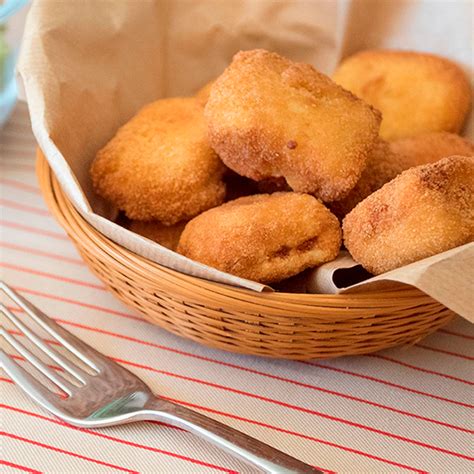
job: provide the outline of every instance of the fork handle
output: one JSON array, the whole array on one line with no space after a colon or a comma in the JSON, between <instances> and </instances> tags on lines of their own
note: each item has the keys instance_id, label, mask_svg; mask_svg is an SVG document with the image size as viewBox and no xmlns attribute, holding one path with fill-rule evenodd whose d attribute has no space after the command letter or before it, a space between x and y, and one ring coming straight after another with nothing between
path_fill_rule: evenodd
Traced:
<instances>
[{"instance_id":1,"label":"fork handle","mask_svg":"<svg viewBox=\"0 0 474 474\"><path fill-rule=\"evenodd\" d=\"M188 430L247 462L259 468L267 473L284 474L322 474L322 472L260 441L215 420L182 406L160 398L156 398L149 401L142 413L144 419L154 419L167 422L171 424Z\"/></svg>"}]
</instances>

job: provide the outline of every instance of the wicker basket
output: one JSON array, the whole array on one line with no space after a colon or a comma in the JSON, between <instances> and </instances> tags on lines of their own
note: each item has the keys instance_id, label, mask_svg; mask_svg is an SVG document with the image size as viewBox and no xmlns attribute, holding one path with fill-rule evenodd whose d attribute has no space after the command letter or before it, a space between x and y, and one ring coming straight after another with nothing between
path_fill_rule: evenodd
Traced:
<instances>
[{"instance_id":1,"label":"wicker basket","mask_svg":"<svg viewBox=\"0 0 474 474\"><path fill-rule=\"evenodd\" d=\"M38 152L37 173L44 198L51 211L73 241L90 269L105 283L109 290L128 306L138 311L148 320L172 332L212 347L242 353L288 359L330 358L347 355L369 353L397 345L414 343L449 322L455 314L416 288L396 284L389 290L351 295L328 295L277 293L259 293L207 281L174 271L139 256L108 239L87 223L71 204L55 179L43 155Z\"/></svg>"}]
</instances>

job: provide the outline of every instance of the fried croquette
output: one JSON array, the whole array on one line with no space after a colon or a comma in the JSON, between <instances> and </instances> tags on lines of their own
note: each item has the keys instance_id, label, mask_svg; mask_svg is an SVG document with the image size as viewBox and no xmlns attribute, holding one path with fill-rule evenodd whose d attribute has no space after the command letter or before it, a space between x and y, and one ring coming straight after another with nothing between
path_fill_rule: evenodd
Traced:
<instances>
[{"instance_id":1,"label":"fried croquette","mask_svg":"<svg viewBox=\"0 0 474 474\"><path fill-rule=\"evenodd\" d=\"M360 202L394 178L406 168L406 159L393 151L388 143L380 139L368 158L367 165L355 187L351 190L347 196L341 200L330 203L329 208L337 217L342 218L347 214Z\"/></svg>"},{"instance_id":2,"label":"fried croquette","mask_svg":"<svg viewBox=\"0 0 474 474\"><path fill-rule=\"evenodd\" d=\"M423 133L437 131L459 132L470 109L471 95L469 83L463 71L454 63L444 58L430 54L414 52L389 50L367 50L356 54L344 60L333 74L334 81L369 103L382 112L383 118L379 136L387 140L391 140L413 136Z\"/></svg>"},{"instance_id":3,"label":"fried croquette","mask_svg":"<svg viewBox=\"0 0 474 474\"><path fill-rule=\"evenodd\" d=\"M354 259L367 270L376 275L470 242L474 240L474 157L452 156L433 163L412 168L404 172L360 203L346 216L343 222L344 243Z\"/></svg>"},{"instance_id":4,"label":"fried croquette","mask_svg":"<svg viewBox=\"0 0 474 474\"><path fill-rule=\"evenodd\" d=\"M115 136L97 154L91 168L92 181L96 192L119 209L124 211L127 217L134 220L158 220L165 224L170 225L193 217L203 211L223 203L225 188L222 178L225 168L207 140L207 134L202 105L195 98L174 98L156 101L144 107L130 121L120 128Z\"/></svg>"},{"instance_id":5,"label":"fried croquette","mask_svg":"<svg viewBox=\"0 0 474 474\"><path fill-rule=\"evenodd\" d=\"M276 54L261 50L236 53L231 64L213 84L205 110L211 144L227 166L242 175L258 181L273 177L283 177L294 191L313 194L324 201L331 201L342 198L356 183L360 176L377 138L381 118L379 112L336 84L307 64L293 62Z\"/></svg>"},{"instance_id":6,"label":"fried croquette","mask_svg":"<svg viewBox=\"0 0 474 474\"><path fill-rule=\"evenodd\" d=\"M361 201L398 175L403 171L412 167L435 162L442 158L455 155L474 156L474 144L468 140L458 135L447 132L432 132L398 140L388 143L382 140L375 147L368 160L367 165L356 185L344 199L330 203L329 207L334 214L341 218L347 214Z\"/></svg>"},{"instance_id":7,"label":"fried croquette","mask_svg":"<svg viewBox=\"0 0 474 474\"><path fill-rule=\"evenodd\" d=\"M196 99L197 99L202 102L200 103L206 104L208 100L210 92L211 89L215 81L213 80L204 85L203 87L199 89L195 95Z\"/></svg>"},{"instance_id":8,"label":"fried croquette","mask_svg":"<svg viewBox=\"0 0 474 474\"><path fill-rule=\"evenodd\" d=\"M455 155L466 156L474 156L474 144L467 139L455 134L447 132L432 132L390 142L390 147L393 152L402 157L404 169L412 167L435 162L442 158Z\"/></svg>"},{"instance_id":9,"label":"fried croquette","mask_svg":"<svg viewBox=\"0 0 474 474\"><path fill-rule=\"evenodd\" d=\"M194 260L241 277L265 283L277 282L294 275L306 269L334 259L338 254L341 243L341 230L337 218L313 196L296 193L276 193L271 195L265 194L239 198L203 213L192 220L187 224L181 236L177 251Z\"/></svg>"},{"instance_id":10,"label":"fried croquette","mask_svg":"<svg viewBox=\"0 0 474 474\"><path fill-rule=\"evenodd\" d=\"M171 250L176 251L180 236L186 224L186 220L173 225L167 226L157 221L142 221L132 220L128 226L129 230L142 236L154 241L163 246Z\"/></svg>"}]
</instances>

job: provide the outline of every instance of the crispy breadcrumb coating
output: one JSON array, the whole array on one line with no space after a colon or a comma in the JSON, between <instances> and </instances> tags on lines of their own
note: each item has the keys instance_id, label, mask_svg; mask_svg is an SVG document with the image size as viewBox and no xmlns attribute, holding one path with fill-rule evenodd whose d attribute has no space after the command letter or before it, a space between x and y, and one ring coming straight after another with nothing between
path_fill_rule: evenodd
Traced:
<instances>
[{"instance_id":1,"label":"crispy breadcrumb coating","mask_svg":"<svg viewBox=\"0 0 474 474\"><path fill-rule=\"evenodd\" d=\"M333 74L334 81L369 103L382 112L383 119L379 135L388 141L434 131L459 132L470 109L471 97L471 90L468 80L459 66L445 58L431 54L415 52L390 50L366 50L358 53L344 60Z\"/></svg>"},{"instance_id":2,"label":"crispy breadcrumb coating","mask_svg":"<svg viewBox=\"0 0 474 474\"><path fill-rule=\"evenodd\" d=\"M211 81L210 81L201 88L199 89L195 95L195 96L204 106L207 102L210 94L210 91L215 81L213 80Z\"/></svg>"},{"instance_id":3,"label":"crispy breadcrumb coating","mask_svg":"<svg viewBox=\"0 0 474 474\"><path fill-rule=\"evenodd\" d=\"M474 143L465 138L455 134L447 132L430 132L432 133L421 134L416 136L393 141L390 144L391 150L402 157L404 167L407 169L411 167L434 162L446 157L455 155L466 156L474 156Z\"/></svg>"},{"instance_id":4,"label":"crispy breadcrumb coating","mask_svg":"<svg viewBox=\"0 0 474 474\"><path fill-rule=\"evenodd\" d=\"M324 201L333 201L342 197L354 186L360 176L376 140L381 119L379 112L340 87L308 64L295 63L274 53L262 49L237 53L231 64L212 86L205 110L211 144L227 166L242 175L258 181L272 177L284 177L292 190L313 194Z\"/></svg>"},{"instance_id":5,"label":"crispy breadcrumb coating","mask_svg":"<svg viewBox=\"0 0 474 474\"><path fill-rule=\"evenodd\" d=\"M129 222L128 229L131 231L156 242L161 245L171 250L175 251L177 247L181 234L187 222L183 221L173 225L167 226L157 221L138 221L134 220Z\"/></svg>"},{"instance_id":6,"label":"crispy breadcrumb coating","mask_svg":"<svg viewBox=\"0 0 474 474\"><path fill-rule=\"evenodd\" d=\"M455 155L474 156L474 144L468 140L458 135L446 132L433 132L399 140L388 143L380 139L369 158L367 164L357 184L344 199L331 203L329 207L338 217L342 218L347 214L361 201L398 175L403 171L412 167L435 162L442 158Z\"/></svg>"},{"instance_id":7,"label":"crispy breadcrumb coating","mask_svg":"<svg viewBox=\"0 0 474 474\"><path fill-rule=\"evenodd\" d=\"M451 156L431 164L423 165L407 170L357 205L345 218L343 222L344 243L354 259L372 274L379 274L467 243L474 240L474 157Z\"/></svg>"},{"instance_id":8,"label":"crispy breadcrumb coating","mask_svg":"<svg viewBox=\"0 0 474 474\"><path fill-rule=\"evenodd\" d=\"M203 211L222 203L225 195L225 186L222 180L225 167L210 146L208 140L202 105L196 98L174 98L156 101L142 108L129 122L122 126L108 144L98 152L91 168L91 174L94 187L98 194L125 212L128 218L136 220L157 220L169 225L193 217Z\"/></svg>"},{"instance_id":9,"label":"crispy breadcrumb coating","mask_svg":"<svg viewBox=\"0 0 474 474\"><path fill-rule=\"evenodd\" d=\"M352 210L356 205L385 184L394 178L404 170L406 160L398 154L393 152L387 142L380 139L368 158L367 165L355 187L351 190L347 196L341 200L330 203L329 208L337 217L342 218Z\"/></svg>"},{"instance_id":10,"label":"crispy breadcrumb coating","mask_svg":"<svg viewBox=\"0 0 474 474\"><path fill-rule=\"evenodd\" d=\"M294 275L306 269L334 259L338 254L341 243L341 232L338 220L330 211L313 196L296 193L275 193L243 197L227 203L205 212L192 220L187 224L181 236L177 251L194 260L241 277L265 283L277 282Z\"/></svg>"}]
</instances>

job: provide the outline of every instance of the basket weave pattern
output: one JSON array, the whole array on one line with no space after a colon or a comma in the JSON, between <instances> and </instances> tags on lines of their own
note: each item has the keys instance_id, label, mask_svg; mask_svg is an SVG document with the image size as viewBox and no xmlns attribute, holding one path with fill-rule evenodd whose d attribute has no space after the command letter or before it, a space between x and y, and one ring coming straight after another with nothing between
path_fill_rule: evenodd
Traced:
<instances>
[{"instance_id":1,"label":"basket weave pattern","mask_svg":"<svg viewBox=\"0 0 474 474\"><path fill-rule=\"evenodd\" d=\"M203 280L174 271L139 256L106 238L84 220L71 204L55 179L43 155L38 152L37 173L44 198L50 210L71 238L89 267L121 301L141 314L148 320L172 332L212 347L235 352L287 359L329 358L347 355L368 353L403 344L414 343L449 322L455 314L417 289L402 285L395 285L390 290L366 292L355 295L317 295L282 293L258 293Z\"/></svg>"}]
</instances>

